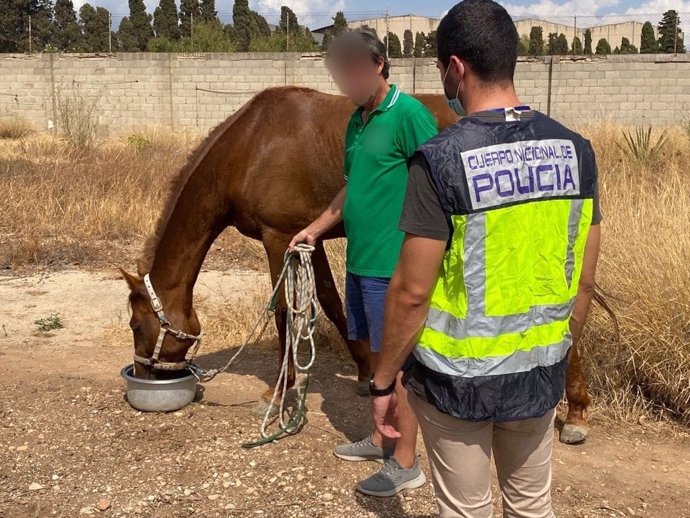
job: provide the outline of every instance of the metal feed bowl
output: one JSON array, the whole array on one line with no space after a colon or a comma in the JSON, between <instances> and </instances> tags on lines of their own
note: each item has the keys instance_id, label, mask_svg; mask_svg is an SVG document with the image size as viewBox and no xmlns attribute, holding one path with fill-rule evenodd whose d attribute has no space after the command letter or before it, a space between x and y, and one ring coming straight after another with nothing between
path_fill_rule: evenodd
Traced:
<instances>
[{"instance_id":1,"label":"metal feed bowl","mask_svg":"<svg viewBox=\"0 0 690 518\"><path fill-rule=\"evenodd\" d=\"M152 412L167 412L179 410L193 401L196 393L197 378L187 369L173 373L171 379L155 379L151 380L135 378L133 363L124 367L120 373L126 384L127 400L132 407L138 410Z\"/></svg>"}]
</instances>

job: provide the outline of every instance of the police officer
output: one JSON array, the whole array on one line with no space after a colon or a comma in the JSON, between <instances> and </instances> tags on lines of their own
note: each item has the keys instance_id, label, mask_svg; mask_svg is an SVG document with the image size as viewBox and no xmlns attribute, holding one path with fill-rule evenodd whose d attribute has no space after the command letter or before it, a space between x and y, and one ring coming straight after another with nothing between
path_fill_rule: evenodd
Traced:
<instances>
[{"instance_id":1,"label":"police officer","mask_svg":"<svg viewBox=\"0 0 690 518\"><path fill-rule=\"evenodd\" d=\"M592 296L600 236L596 164L591 144L575 132L519 102L514 85L518 35L508 12L493 0L464 0L449 11L438 26L438 65L450 107L465 118L420 147L412 160L400 227L406 235L386 300L382 350L373 380L372 414L377 428L386 438L399 436L394 426L396 374L405 363L404 383L409 391L409 402L418 417L431 467L441 517L487 518L493 516L490 463L493 452L506 518L553 518L550 492L554 410L564 391L569 352L581 335Z\"/></svg>"}]
</instances>

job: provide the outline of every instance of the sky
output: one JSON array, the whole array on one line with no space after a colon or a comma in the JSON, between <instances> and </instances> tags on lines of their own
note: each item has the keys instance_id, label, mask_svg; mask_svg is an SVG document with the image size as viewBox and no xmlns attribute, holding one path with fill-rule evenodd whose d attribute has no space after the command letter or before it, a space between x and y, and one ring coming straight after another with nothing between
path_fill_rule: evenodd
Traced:
<instances>
[{"instance_id":1,"label":"sky","mask_svg":"<svg viewBox=\"0 0 690 518\"><path fill-rule=\"evenodd\" d=\"M416 14L435 17L440 17L454 4L454 0L275 0L250 0L250 8L263 14L279 12L281 5L288 5L297 13L301 23L308 24L312 29L329 23L331 14L342 9L350 19L376 16L387 11L390 15L403 14ZM662 13L669 9L674 9L681 13L681 22L685 21L690 22L690 0L509 0L503 3L511 15L518 16L532 15L539 16L598 16L612 14L642 15ZM120 17L128 14L128 0L88 0L93 4L108 8L113 16L113 24L116 28ZM224 21L229 21L232 12L233 0L216 0L216 8ZM149 12L153 12L159 0L145 0ZM77 10L86 0L73 0ZM275 22L268 17L270 23Z\"/></svg>"}]
</instances>

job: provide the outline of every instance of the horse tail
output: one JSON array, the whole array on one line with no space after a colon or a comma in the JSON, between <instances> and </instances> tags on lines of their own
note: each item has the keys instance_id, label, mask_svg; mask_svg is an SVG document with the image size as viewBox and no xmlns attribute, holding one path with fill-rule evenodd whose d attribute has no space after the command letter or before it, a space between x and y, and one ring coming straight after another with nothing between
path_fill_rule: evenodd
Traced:
<instances>
[{"instance_id":1,"label":"horse tail","mask_svg":"<svg viewBox=\"0 0 690 518\"><path fill-rule=\"evenodd\" d=\"M618 320L615 313L609 304L608 299L616 299L613 296L605 292L598 283L595 283L595 288L593 298L596 303L609 315L613 323L616 340L620 340L620 330Z\"/></svg>"}]
</instances>

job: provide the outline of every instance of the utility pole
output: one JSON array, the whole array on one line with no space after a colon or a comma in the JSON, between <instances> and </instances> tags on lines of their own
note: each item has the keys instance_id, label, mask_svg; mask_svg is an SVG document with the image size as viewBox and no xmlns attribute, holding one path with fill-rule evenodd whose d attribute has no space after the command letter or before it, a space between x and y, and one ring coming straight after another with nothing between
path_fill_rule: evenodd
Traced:
<instances>
[{"instance_id":1,"label":"utility pole","mask_svg":"<svg viewBox=\"0 0 690 518\"><path fill-rule=\"evenodd\" d=\"M29 38L28 42L29 54L33 53L32 52L32 22L31 17L29 14L28 21L28 38Z\"/></svg>"},{"instance_id":2,"label":"utility pole","mask_svg":"<svg viewBox=\"0 0 690 518\"><path fill-rule=\"evenodd\" d=\"M109 15L108 36L108 43L109 53L112 54L112 17L110 13L108 13Z\"/></svg>"},{"instance_id":3,"label":"utility pole","mask_svg":"<svg viewBox=\"0 0 690 518\"><path fill-rule=\"evenodd\" d=\"M286 15L286 52L289 52L289 46L290 28L290 19L289 15Z\"/></svg>"},{"instance_id":4,"label":"utility pole","mask_svg":"<svg viewBox=\"0 0 690 518\"><path fill-rule=\"evenodd\" d=\"M194 21L193 12L191 12L190 15L190 31L191 41L192 53L194 50Z\"/></svg>"}]
</instances>

